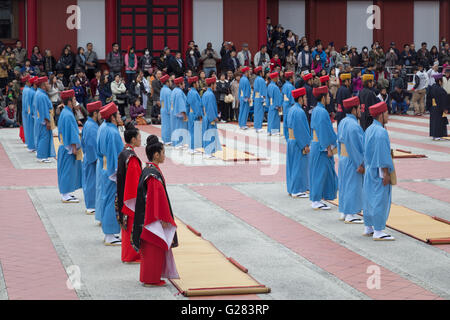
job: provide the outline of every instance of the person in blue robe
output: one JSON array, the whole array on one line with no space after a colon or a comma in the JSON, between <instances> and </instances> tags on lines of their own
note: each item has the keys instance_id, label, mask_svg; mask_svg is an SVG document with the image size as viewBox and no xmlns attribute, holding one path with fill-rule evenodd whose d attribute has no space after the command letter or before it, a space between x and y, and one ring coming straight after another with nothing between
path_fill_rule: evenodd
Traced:
<instances>
[{"instance_id":1,"label":"person in blue robe","mask_svg":"<svg viewBox=\"0 0 450 320\"><path fill-rule=\"evenodd\" d=\"M176 87L172 88L169 98L170 112L169 110L170 118L170 128L171 126L170 137L171 145L175 147L176 141L174 141L175 137L176 136L172 133L176 130L176 116L174 108L174 101L176 93L175 88L177 87L175 86ZM174 79L171 78L172 84L174 80Z\"/></svg>"},{"instance_id":2,"label":"person in blue robe","mask_svg":"<svg viewBox=\"0 0 450 320\"><path fill-rule=\"evenodd\" d=\"M283 98L282 106L283 110L283 133L287 143L288 139L289 141L289 136L288 129L286 125L286 119L289 112L290 108L294 105L295 101L293 97L291 92L295 89L294 84L293 86L294 78L293 80L294 73L290 71L289 71L284 74L286 80L281 89L281 93Z\"/></svg>"},{"instance_id":3,"label":"person in blue robe","mask_svg":"<svg viewBox=\"0 0 450 320\"><path fill-rule=\"evenodd\" d=\"M243 74L239 82L239 92L238 90L239 98L239 115L238 117L239 127L244 130L248 129L247 122L250 108L249 104L251 95L251 87L250 82L248 78L251 71L249 67L245 67L241 70Z\"/></svg>"},{"instance_id":4,"label":"person in blue robe","mask_svg":"<svg viewBox=\"0 0 450 320\"><path fill-rule=\"evenodd\" d=\"M187 107L186 96L184 92L185 84L183 77L179 77L174 80L176 87L173 89L171 98L173 103L174 126L172 130L172 145L177 149L184 148L184 146L189 144L188 133L188 126Z\"/></svg>"},{"instance_id":5,"label":"person in blue robe","mask_svg":"<svg viewBox=\"0 0 450 320\"><path fill-rule=\"evenodd\" d=\"M29 90L28 93L27 102L29 113L28 111L27 123L28 135L29 139L28 148L29 151L36 151L36 144L34 130L35 116L35 112L33 103L37 88L37 84L34 82L37 81L37 77L34 77L32 81L32 85Z\"/></svg>"},{"instance_id":6,"label":"person in blue robe","mask_svg":"<svg viewBox=\"0 0 450 320\"><path fill-rule=\"evenodd\" d=\"M257 76L254 82L253 98L254 108L254 127L257 133L262 132L262 127L264 116L264 102L267 95L267 88L266 83L262 76L263 72L262 67L255 67L254 72Z\"/></svg>"},{"instance_id":7,"label":"person in blue robe","mask_svg":"<svg viewBox=\"0 0 450 320\"><path fill-rule=\"evenodd\" d=\"M313 92L318 101L311 114L311 126L313 141L312 139L309 167L310 171L310 199L312 202L312 208L316 210L331 210L329 206L322 202L322 199L327 200L332 200L336 199L337 193L338 181L335 169L334 152L335 154L337 143L337 137L332 125L328 112L324 106L329 103L330 98L328 88L324 87L315 88Z\"/></svg>"},{"instance_id":8,"label":"person in blue robe","mask_svg":"<svg viewBox=\"0 0 450 320\"><path fill-rule=\"evenodd\" d=\"M78 126L73 112L73 108L76 102L75 98L75 94L73 90L61 92L61 97L64 107L60 114L58 121L58 134L60 145L58 151L57 162L58 186L64 203L77 203L80 201L71 193L78 189L82 188L81 150L81 143Z\"/></svg>"},{"instance_id":9,"label":"person in blue robe","mask_svg":"<svg viewBox=\"0 0 450 320\"><path fill-rule=\"evenodd\" d=\"M301 106L306 102L306 91L303 87L292 91L291 96L298 101L291 107L286 117L285 125L288 130L288 136L286 162L286 173L287 191L290 196L294 198L308 198L307 192L309 189L309 157L311 138L310 129L305 112L304 111Z\"/></svg>"},{"instance_id":10,"label":"person in blue robe","mask_svg":"<svg viewBox=\"0 0 450 320\"><path fill-rule=\"evenodd\" d=\"M96 139L96 153L97 157L96 168L96 187L95 210L95 219L101 226L103 204L102 203L103 181L103 157L100 153L98 146L99 137L102 135L106 127L106 122L101 120L101 116L99 116L99 121L102 121L98 129Z\"/></svg>"},{"instance_id":11,"label":"person in blue robe","mask_svg":"<svg viewBox=\"0 0 450 320\"><path fill-rule=\"evenodd\" d=\"M87 104L88 118L83 127L81 138L81 146L83 151L82 176L82 183L85 205L86 209L86 213L90 215L95 213L96 203L96 180L97 154L96 149L97 135L99 127L98 123L99 111L102 105L101 101L98 101Z\"/></svg>"},{"instance_id":12,"label":"person in blue robe","mask_svg":"<svg viewBox=\"0 0 450 320\"><path fill-rule=\"evenodd\" d=\"M213 91L215 91L216 87L216 82L215 78L208 78L206 81L208 88L204 93L202 97L202 104L204 108L205 115L203 119L203 143L204 149L207 159L217 159L214 155L217 151L223 150L222 149L217 128L218 115L216 98Z\"/></svg>"},{"instance_id":13,"label":"person in blue robe","mask_svg":"<svg viewBox=\"0 0 450 320\"><path fill-rule=\"evenodd\" d=\"M189 151L192 154L198 152L198 149L202 148L202 123L203 115L202 100L198 92L198 76L194 77L190 77L188 80L191 85L187 97L187 102L189 114L188 119L189 119L188 124L190 138L190 142Z\"/></svg>"},{"instance_id":14,"label":"person in blue robe","mask_svg":"<svg viewBox=\"0 0 450 320\"><path fill-rule=\"evenodd\" d=\"M116 235L120 233L120 227L116 217L115 200L117 192L116 179L118 160L118 156L123 149L124 145L118 129L119 118L118 108L114 103L110 103L99 111L106 124L98 136L97 145L98 154L102 159L102 180L103 184L100 205L102 206L101 211L101 227L105 235L104 244L108 246L121 246L120 237Z\"/></svg>"},{"instance_id":15,"label":"person in blue robe","mask_svg":"<svg viewBox=\"0 0 450 320\"><path fill-rule=\"evenodd\" d=\"M340 220L348 224L359 224L363 223L362 219L357 215L362 212L363 198L362 191L363 187L364 169L364 151L363 146L364 132L358 122L361 115L359 97L354 97L342 101L342 107L347 116L341 120L338 126L338 150L339 154L338 171L339 207L339 211L341 214Z\"/></svg>"},{"instance_id":16,"label":"person in blue robe","mask_svg":"<svg viewBox=\"0 0 450 320\"><path fill-rule=\"evenodd\" d=\"M29 110L28 105L28 99L30 87L29 76L27 76L22 80L26 82L25 83L22 93L22 124L24 132L25 144L28 148L29 141L28 124L28 114Z\"/></svg>"},{"instance_id":17,"label":"person in blue robe","mask_svg":"<svg viewBox=\"0 0 450 320\"><path fill-rule=\"evenodd\" d=\"M277 83L279 77L278 73L271 73L270 75L271 81L267 88L267 94L269 101L268 124L268 130L267 128L268 135L280 135L280 121L281 121L279 113L281 111L283 100L283 98L279 88L276 83Z\"/></svg>"},{"instance_id":18,"label":"person in blue robe","mask_svg":"<svg viewBox=\"0 0 450 320\"><path fill-rule=\"evenodd\" d=\"M35 126L34 130L35 138L35 145L37 152L37 161L44 163L52 162L47 158L56 157L53 139L51 115L50 113L53 108L53 106L48 96L47 92L50 88L47 77L42 77L38 79L38 87L33 102L33 110L35 110Z\"/></svg>"},{"instance_id":19,"label":"person in blue robe","mask_svg":"<svg viewBox=\"0 0 450 320\"><path fill-rule=\"evenodd\" d=\"M373 119L373 123L366 129L364 139L364 157L365 171L363 189L363 214L365 229L364 236L373 236L373 240L382 241L396 240L392 236L385 233L384 231L389 214L391 205L392 189L392 184L395 184L395 171L391 154L390 142L387 130L384 127L388 120L388 110L385 102L381 102L374 105L369 108L370 115Z\"/></svg>"},{"instance_id":20,"label":"person in blue robe","mask_svg":"<svg viewBox=\"0 0 450 320\"><path fill-rule=\"evenodd\" d=\"M161 85L162 83L163 85L160 92L160 98L161 108L160 112L161 118L161 136L162 140L165 145L172 145L171 138L171 120L170 111L171 105L170 100L171 92L172 92L168 85L169 75L165 75L160 78Z\"/></svg>"}]
</instances>

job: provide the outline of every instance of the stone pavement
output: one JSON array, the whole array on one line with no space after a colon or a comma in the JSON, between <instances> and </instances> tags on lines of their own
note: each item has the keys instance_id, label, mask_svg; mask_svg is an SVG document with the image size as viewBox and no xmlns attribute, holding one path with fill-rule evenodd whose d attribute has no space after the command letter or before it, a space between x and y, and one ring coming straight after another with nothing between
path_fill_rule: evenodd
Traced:
<instances>
[{"instance_id":1,"label":"stone pavement","mask_svg":"<svg viewBox=\"0 0 450 320\"><path fill-rule=\"evenodd\" d=\"M378 243L361 236L363 229L360 225L345 225L337 219L339 215L335 206L328 212L312 211L308 199L292 199L286 194L285 177L286 144L283 137L269 137L265 134L256 134L254 130L240 131L235 124L220 124L221 141L228 146L257 155L265 160L257 162L224 162L220 160L204 160L201 155L189 155L185 152L166 148L167 161L162 167L176 216L199 231L220 250L246 267L254 278L272 289L271 294L213 298L251 299L450 299L450 245L431 246L393 230L388 230L398 239L394 242ZM79 204L61 204L57 186L56 163L44 164L37 163L34 154L28 153L19 139L17 129L1 129L0 137L0 299L186 299L171 285L161 288L144 288L139 283L139 266L121 264L119 247L104 247L102 233L93 217L85 214L83 201ZM424 159L395 159L399 182L393 189L393 202L424 213L450 220L449 202L450 176L450 141L433 142L428 136L428 117L393 116L387 126L393 147L427 155ZM143 143L149 134L160 134L160 126L142 126L141 130ZM145 160L144 146L137 149L141 159ZM76 194L82 201L83 195L80 189Z\"/></svg>"}]
</instances>

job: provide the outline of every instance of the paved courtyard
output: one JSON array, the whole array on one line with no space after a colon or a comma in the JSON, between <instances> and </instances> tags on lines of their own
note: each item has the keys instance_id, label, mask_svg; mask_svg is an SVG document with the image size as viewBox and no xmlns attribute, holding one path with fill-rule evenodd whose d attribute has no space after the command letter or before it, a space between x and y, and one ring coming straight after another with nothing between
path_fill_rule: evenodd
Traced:
<instances>
[{"instance_id":1,"label":"paved courtyard","mask_svg":"<svg viewBox=\"0 0 450 320\"><path fill-rule=\"evenodd\" d=\"M220 124L221 142L231 148L248 152L264 160L247 162L225 162L221 160L205 160L202 156L167 148L167 161L162 167L175 215L198 231L228 257L232 257L248 269L251 276L272 289L270 294L220 297L237 299L450 299L450 245L433 246L396 231L388 230L397 240L393 242L376 242L362 236L362 225L347 225L339 221L337 206L326 212L311 210L309 199L292 199L287 195L285 183L286 144L283 137L269 137L265 134L257 135L253 129L241 132L235 124ZM139 282L139 266L122 264L120 260L120 247L103 246L103 235L93 216L86 215L83 201L78 204L61 204L57 186L56 162L41 165L18 138L18 129L0 129L0 299L186 299L170 284L162 288L143 288ZM393 203L430 215L450 220L450 141L432 141L428 134L428 117L392 116L388 125L392 147L428 156L420 159L395 159L398 183L393 189ZM160 134L160 126L143 126L141 130L143 142L149 134ZM144 161L146 152L142 146L137 152ZM374 274L378 275L379 285L373 287ZM83 200L83 193L79 189L75 195Z\"/></svg>"}]
</instances>

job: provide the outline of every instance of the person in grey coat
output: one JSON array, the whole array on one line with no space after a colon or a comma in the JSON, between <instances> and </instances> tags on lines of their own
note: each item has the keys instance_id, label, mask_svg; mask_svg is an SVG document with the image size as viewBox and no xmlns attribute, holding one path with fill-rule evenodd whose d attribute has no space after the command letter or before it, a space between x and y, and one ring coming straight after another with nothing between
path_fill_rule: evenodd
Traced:
<instances>
[{"instance_id":1,"label":"person in grey coat","mask_svg":"<svg viewBox=\"0 0 450 320\"><path fill-rule=\"evenodd\" d=\"M119 45L118 43L114 43L112 47L114 49L110 52L109 52L106 58L106 62L109 68L111 76L114 78L115 74L120 74L122 69L124 65L124 58L119 49Z\"/></svg>"}]
</instances>

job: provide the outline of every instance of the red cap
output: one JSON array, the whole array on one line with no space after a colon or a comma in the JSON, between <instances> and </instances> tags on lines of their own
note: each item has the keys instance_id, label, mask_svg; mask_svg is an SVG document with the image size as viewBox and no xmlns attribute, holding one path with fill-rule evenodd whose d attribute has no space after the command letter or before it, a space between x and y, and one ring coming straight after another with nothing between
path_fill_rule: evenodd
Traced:
<instances>
[{"instance_id":1,"label":"red cap","mask_svg":"<svg viewBox=\"0 0 450 320\"><path fill-rule=\"evenodd\" d=\"M356 96L345 100L343 100L343 105L345 109L350 109L354 107L359 105L360 103L359 97Z\"/></svg>"},{"instance_id":2,"label":"red cap","mask_svg":"<svg viewBox=\"0 0 450 320\"><path fill-rule=\"evenodd\" d=\"M274 79L278 77L279 76L277 72L273 72L275 73L272 73L269 75L271 79Z\"/></svg>"},{"instance_id":3,"label":"red cap","mask_svg":"<svg viewBox=\"0 0 450 320\"><path fill-rule=\"evenodd\" d=\"M183 77L179 77L175 79L174 78L174 83L177 84L183 83L184 81Z\"/></svg>"},{"instance_id":4,"label":"red cap","mask_svg":"<svg viewBox=\"0 0 450 320\"><path fill-rule=\"evenodd\" d=\"M103 107L100 111L101 117L106 120L107 119L109 119L109 117L118 111L118 108L114 102L111 102Z\"/></svg>"},{"instance_id":5,"label":"red cap","mask_svg":"<svg viewBox=\"0 0 450 320\"><path fill-rule=\"evenodd\" d=\"M198 81L198 76L193 76L195 77L189 77L188 79L188 83L190 84Z\"/></svg>"},{"instance_id":6,"label":"red cap","mask_svg":"<svg viewBox=\"0 0 450 320\"><path fill-rule=\"evenodd\" d=\"M253 71L255 74L263 70L262 67L263 66L259 66L255 68L254 69Z\"/></svg>"},{"instance_id":7,"label":"red cap","mask_svg":"<svg viewBox=\"0 0 450 320\"><path fill-rule=\"evenodd\" d=\"M306 95L306 89L304 88L301 88L293 90L292 91L291 93L294 99L297 99L302 96Z\"/></svg>"},{"instance_id":8,"label":"red cap","mask_svg":"<svg viewBox=\"0 0 450 320\"><path fill-rule=\"evenodd\" d=\"M23 77L22 76L21 81L24 83L30 80L30 76L28 75L27 75Z\"/></svg>"},{"instance_id":9,"label":"red cap","mask_svg":"<svg viewBox=\"0 0 450 320\"><path fill-rule=\"evenodd\" d=\"M88 103L87 106L87 110L88 112L92 112L97 111L101 109L102 105L101 101L94 101L96 102Z\"/></svg>"},{"instance_id":10,"label":"red cap","mask_svg":"<svg viewBox=\"0 0 450 320\"><path fill-rule=\"evenodd\" d=\"M32 84L33 85L36 81L37 83L38 77L36 76L32 77L31 77L29 81L31 85Z\"/></svg>"},{"instance_id":11,"label":"red cap","mask_svg":"<svg viewBox=\"0 0 450 320\"><path fill-rule=\"evenodd\" d=\"M160 77L160 82L163 83L164 83L169 80L170 76L167 74Z\"/></svg>"},{"instance_id":12,"label":"red cap","mask_svg":"<svg viewBox=\"0 0 450 320\"><path fill-rule=\"evenodd\" d=\"M48 82L48 77L44 76L45 77L39 77L35 83L39 85L39 84L43 83Z\"/></svg>"},{"instance_id":13,"label":"red cap","mask_svg":"<svg viewBox=\"0 0 450 320\"><path fill-rule=\"evenodd\" d=\"M244 66L241 70L241 72L245 73L246 72L250 70L250 69L247 65L245 68Z\"/></svg>"},{"instance_id":14,"label":"red cap","mask_svg":"<svg viewBox=\"0 0 450 320\"><path fill-rule=\"evenodd\" d=\"M320 77L320 82L323 83L324 83L330 80L330 77L327 75L325 76Z\"/></svg>"},{"instance_id":15,"label":"red cap","mask_svg":"<svg viewBox=\"0 0 450 320\"><path fill-rule=\"evenodd\" d=\"M284 76L286 77L284 78L289 78L293 76L294 74L294 72L290 71L286 72L285 72Z\"/></svg>"},{"instance_id":16,"label":"red cap","mask_svg":"<svg viewBox=\"0 0 450 320\"><path fill-rule=\"evenodd\" d=\"M312 73L309 73L307 74L302 77L304 81L307 81L313 78L313 77Z\"/></svg>"},{"instance_id":17,"label":"red cap","mask_svg":"<svg viewBox=\"0 0 450 320\"><path fill-rule=\"evenodd\" d=\"M210 77L212 78L207 78L206 80L206 84L209 85L216 82L216 80L217 82L216 77Z\"/></svg>"},{"instance_id":18,"label":"red cap","mask_svg":"<svg viewBox=\"0 0 450 320\"><path fill-rule=\"evenodd\" d=\"M68 90L66 91L62 91L60 95L62 100L76 96L75 95L75 94L74 90Z\"/></svg>"},{"instance_id":19,"label":"red cap","mask_svg":"<svg viewBox=\"0 0 450 320\"><path fill-rule=\"evenodd\" d=\"M316 97L320 96L319 95L328 93L328 87L324 86L320 86L322 87L314 88L313 91L313 95Z\"/></svg>"},{"instance_id":20,"label":"red cap","mask_svg":"<svg viewBox=\"0 0 450 320\"><path fill-rule=\"evenodd\" d=\"M387 105L385 102L381 102L374 105L369 108L369 112L372 117L375 117L387 111L388 110Z\"/></svg>"}]
</instances>

